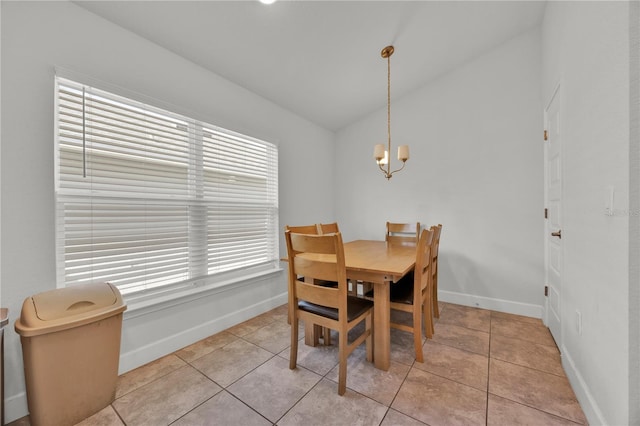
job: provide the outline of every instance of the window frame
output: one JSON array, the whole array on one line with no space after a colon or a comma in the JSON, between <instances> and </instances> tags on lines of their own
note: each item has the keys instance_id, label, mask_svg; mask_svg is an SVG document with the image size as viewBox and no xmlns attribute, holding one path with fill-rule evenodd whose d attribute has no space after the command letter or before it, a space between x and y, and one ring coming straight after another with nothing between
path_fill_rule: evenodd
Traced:
<instances>
[{"instance_id":1,"label":"window frame","mask_svg":"<svg viewBox=\"0 0 640 426\"><path fill-rule=\"evenodd\" d=\"M179 108L168 107L157 101L147 99L139 95L115 90L106 85L56 72L55 81L55 147L54 152L55 158L56 254L57 287L69 286L65 271L65 228L64 213L61 209L61 204L70 199L86 198L92 200L99 197L93 193L88 197L86 190L63 188L64 180L61 176L60 143L59 125L60 121L59 88L61 83L85 87L100 93L104 92L115 98L126 98L127 102L140 105L185 120L191 125L200 126L201 131L191 132L189 143L189 158L199 169L189 171L189 179L196 178L196 184L188 182L190 195L186 202L188 221L193 220L193 211L204 206L219 206L222 201L203 200L203 192L199 189L205 174L202 169L203 134L214 132L263 146L268 153L266 176L268 191L265 231L266 257L261 261L212 273L207 261L204 262L208 273L202 273L203 263L198 263L199 272L194 273L192 267L193 233L198 229L207 229L210 215L201 215L199 224L189 223L187 240L192 242L187 245L189 276L169 284L142 289L128 290L123 291L123 295L129 300L148 301L154 299L172 298L182 294L196 293L209 289L225 286L280 271L279 260L279 232L278 219L279 213L278 190L278 149L276 144L228 130L193 118L193 114L188 115L174 111ZM211 251L207 242L206 245L194 248L199 251ZM139 200L148 201L152 199L163 201L155 197L146 197L138 196ZM171 198L171 202L181 203ZM96 282L109 280L98 279ZM202 240L201 236L194 240Z\"/></svg>"}]
</instances>

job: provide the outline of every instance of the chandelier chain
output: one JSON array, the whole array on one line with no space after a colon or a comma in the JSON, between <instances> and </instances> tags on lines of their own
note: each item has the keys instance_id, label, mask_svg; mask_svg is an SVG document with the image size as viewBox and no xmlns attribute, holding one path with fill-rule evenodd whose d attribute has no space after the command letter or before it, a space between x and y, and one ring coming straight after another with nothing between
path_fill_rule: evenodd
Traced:
<instances>
[{"instance_id":1,"label":"chandelier chain","mask_svg":"<svg viewBox=\"0 0 640 426\"><path fill-rule=\"evenodd\" d=\"M387 165L387 174L390 170L391 156L391 145L390 122L390 55L387 56L388 66L388 75L387 84L388 88L387 99L387 116L388 138L388 157L389 159Z\"/></svg>"}]
</instances>

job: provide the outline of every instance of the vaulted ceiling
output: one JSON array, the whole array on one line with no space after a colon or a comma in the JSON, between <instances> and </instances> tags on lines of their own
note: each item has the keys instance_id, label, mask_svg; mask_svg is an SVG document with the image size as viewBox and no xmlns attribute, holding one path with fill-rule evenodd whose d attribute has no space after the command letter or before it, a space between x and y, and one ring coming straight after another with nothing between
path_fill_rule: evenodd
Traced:
<instances>
[{"instance_id":1,"label":"vaulted ceiling","mask_svg":"<svg viewBox=\"0 0 640 426\"><path fill-rule=\"evenodd\" d=\"M271 5L248 1L74 1L80 6L173 52L253 92L330 130L337 130L386 105L387 63L379 54L384 46L395 45L395 52L391 58L391 84L392 100L407 94L459 66L487 52L514 37L541 24L546 2L537 1L279 1Z\"/></svg>"}]
</instances>

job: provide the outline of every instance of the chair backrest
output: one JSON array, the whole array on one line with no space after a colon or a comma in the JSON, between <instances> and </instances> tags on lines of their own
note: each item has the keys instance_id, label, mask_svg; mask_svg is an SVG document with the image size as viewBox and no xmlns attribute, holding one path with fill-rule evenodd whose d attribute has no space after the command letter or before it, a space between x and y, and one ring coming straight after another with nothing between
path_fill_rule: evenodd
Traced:
<instances>
[{"instance_id":1,"label":"chair backrest","mask_svg":"<svg viewBox=\"0 0 640 426\"><path fill-rule=\"evenodd\" d=\"M335 233L339 232L339 228L337 222L333 222L335 223L321 224L323 223L317 224L319 232L317 233L322 234L326 234Z\"/></svg>"},{"instance_id":2,"label":"chair backrest","mask_svg":"<svg viewBox=\"0 0 640 426\"><path fill-rule=\"evenodd\" d=\"M290 302L296 304L300 299L314 304L338 309L339 321L347 321L347 280L342 237L340 233L323 235L303 234L297 233L287 230L285 236L288 254ZM299 280L298 276L304 276L306 280L312 279L337 282L338 287L326 287Z\"/></svg>"},{"instance_id":3,"label":"chair backrest","mask_svg":"<svg viewBox=\"0 0 640 426\"><path fill-rule=\"evenodd\" d=\"M418 241L416 253L416 262L414 272L414 303L419 300L422 292L427 286L432 273L432 250L435 233L432 228L431 230L424 229L421 233Z\"/></svg>"},{"instance_id":4,"label":"chair backrest","mask_svg":"<svg viewBox=\"0 0 640 426\"><path fill-rule=\"evenodd\" d=\"M285 231L291 231L292 233L307 234L311 234L315 235L319 234L318 230L318 226L315 224L312 225L294 226L285 225Z\"/></svg>"},{"instance_id":5,"label":"chair backrest","mask_svg":"<svg viewBox=\"0 0 640 426\"><path fill-rule=\"evenodd\" d=\"M430 230L434 233L433 240L431 244L431 253L433 265L432 272L434 275L437 271L437 264L439 245L442 227L442 224L438 224L437 226L432 226Z\"/></svg>"},{"instance_id":6,"label":"chair backrest","mask_svg":"<svg viewBox=\"0 0 640 426\"><path fill-rule=\"evenodd\" d=\"M420 223L413 224L407 223L396 223L386 222L386 234L385 241L392 243L402 243L407 242L418 243L420 232Z\"/></svg>"}]
</instances>

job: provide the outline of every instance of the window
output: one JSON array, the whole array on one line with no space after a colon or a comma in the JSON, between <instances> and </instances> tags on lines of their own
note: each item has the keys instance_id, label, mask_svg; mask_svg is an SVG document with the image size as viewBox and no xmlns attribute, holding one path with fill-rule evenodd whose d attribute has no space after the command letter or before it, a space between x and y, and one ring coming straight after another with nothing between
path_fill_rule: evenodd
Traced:
<instances>
[{"instance_id":1,"label":"window","mask_svg":"<svg viewBox=\"0 0 640 426\"><path fill-rule=\"evenodd\" d=\"M58 287L107 281L117 286L123 294L158 291L211 283L234 272L238 275L276 269L278 256L277 148L272 144L129 99L58 77L56 81L56 248Z\"/></svg>"}]
</instances>

